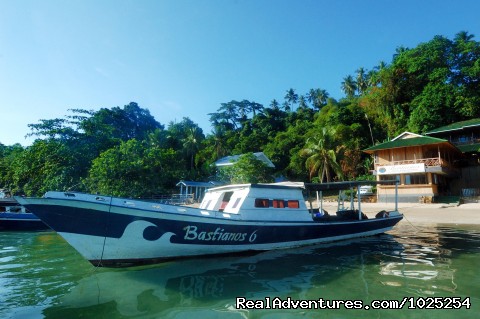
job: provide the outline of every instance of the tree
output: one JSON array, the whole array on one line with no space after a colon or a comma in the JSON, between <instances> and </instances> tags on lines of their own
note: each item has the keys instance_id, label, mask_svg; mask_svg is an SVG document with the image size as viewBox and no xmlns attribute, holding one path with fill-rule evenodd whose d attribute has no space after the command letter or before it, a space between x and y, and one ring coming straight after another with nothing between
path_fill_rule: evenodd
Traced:
<instances>
[{"instance_id":1,"label":"tree","mask_svg":"<svg viewBox=\"0 0 480 319\"><path fill-rule=\"evenodd\" d=\"M356 84L359 95L361 95L365 93L368 87L368 84L367 75L364 68L362 67L360 67L357 71Z\"/></svg>"},{"instance_id":2,"label":"tree","mask_svg":"<svg viewBox=\"0 0 480 319\"><path fill-rule=\"evenodd\" d=\"M194 170L194 158L200 146L201 141L202 139L200 135L197 127L192 127L187 130L187 134L186 136L183 140L183 146L188 157L189 156L190 158L190 170Z\"/></svg>"},{"instance_id":3,"label":"tree","mask_svg":"<svg viewBox=\"0 0 480 319\"><path fill-rule=\"evenodd\" d=\"M277 100L275 99L273 99L270 104L270 108L274 110L280 110L280 106Z\"/></svg>"},{"instance_id":4,"label":"tree","mask_svg":"<svg viewBox=\"0 0 480 319\"><path fill-rule=\"evenodd\" d=\"M310 179L311 181L315 173L318 173L319 182L321 183L326 179L327 182L331 182L334 173L341 180L343 177L343 173L340 166L337 161L336 154L334 150L330 148L332 144L335 131L324 126L316 135L311 138L307 139L305 147L301 152L302 156L307 158L305 164L309 172Z\"/></svg>"},{"instance_id":5,"label":"tree","mask_svg":"<svg viewBox=\"0 0 480 319\"><path fill-rule=\"evenodd\" d=\"M291 109L292 106L298 102L298 94L296 94L294 89L292 88L290 88L290 89L286 91L285 99L285 103L289 105L290 109Z\"/></svg>"},{"instance_id":6,"label":"tree","mask_svg":"<svg viewBox=\"0 0 480 319\"><path fill-rule=\"evenodd\" d=\"M299 100L298 105L299 103L298 109L307 109L308 107L308 105L307 105L305 96L301 95L299 98Z\"/></svg>"},{"instance_id":7,"label":"tree","mask_svg":"<svg viewBox=\"0 0 480 319\"><path fill-rule=\"evenodd\" d=\"M271 168L266 165L263 161L257 159L253 153L248 153L240 156L239 160L232 165L222 168L220 172L221 178L224 180L228 180L232 183L236 184L251 183L264 183L273 182L272 172Z\"/></svg>"},{"instance_id":8,"label":"tree","mask_svg":"<svg viewBox=\"0 0 480 319\"><path fill-rule=\"evenodd\" d=\"M18 186L14 181L14 176L16 173L16 171L19 167L19 161L23 155L24 149L20 144L15 144L10 146L6 146L0 143L0 188L6 188L9 190L14 191L18 190Z\"/></svg>"},{"instance_id":9,"label":"tree","mask_svg":"<svg viewBox=\"0 0 480 319\"><path fill-rule=\"evenodd\" d=\"M318 89L310 89L307 95L307 100L316 108L320 110L324 105L326 105L329 95L327 91L325 90L320 89L316 88Z\"/></svg>"},{"instance_id":10,"label":"tree","mask_svg":"<svg viewBox=\"0 0 480 319\"><path fill-rule=\"evenodd\" d=\"M28 147L22 152L17 154L16 162L12 163L13 173L11 177L13 186L11 191L24 193L28 196L41 196L46 192L52 190L66 190L76 185L79 181L79 177L75 175L76 159L67 147L62 142L54 140L36 140L32 145Z\"/></svg>"},{"instance_id":11,"label":"tree","mask_svg":"<svg viewBox=\"0 0 480 319\"><path fill-rule=\"evenodd\" d=\"M131 102L122 108L118 107L115 107L111 109L103 108L92 114L92 116L87 118L79 123L79 127L84 130L85 134L92 136L105 135L110 138L116 138L120 140L126 141L130 139L145 139L149 134L157 129L163 129L163 126L154 119L151 115L148 109L144 109L138 106L136 102Z\"/></svg>"},{"instance_id":12,"label":"tree","mask_svg":"<svg viewBox=\"0 0 480 319\"><path fill-rule=\"evenodd\" d=\"M94 160L87 179L84 181L88 186L89 191L93 193L101 193L109 195L127 197L149 197L155 194L164 193L173 188L176 182L184 176L185 172L182 160L175 151L154 146L149 145L148 141L143 142L132 139L102 153L99 157Z\"/></svg>"},{"instance_id":13,"label":"tree","mask_svg":"<svg viewBox=\"0 0 480 319\"><path fill-rule=\"evenodd\" d=\"M287 101L283 101L285 102L282 104L282 108L286 111L284 112L291 112L291 108L289 103Z\"/></svg>"},{"instance_id":14,"label":"tree","mask_svg":"<svg viewBox=\"0 0 480 319\"><path fill-rule=\"evenodd\" d=\"M249 102L248 100L250 110L252 111L254 118L257 114L257 112L261 113L265 110L264 109L263 105L255 102Z\"/></svg>"},{"instance_id":15,"label":"tree","mask_svg":"<svg viewBox=\"0 0 480 319\"><path fill-rule=\"evenodd\" d=\"M348 75L348 76L344 78L342 83L341 86L342 89L349 99L355 96L355 93L357 89L357 84L351 75Z\"/></svg>"}]
</instances>

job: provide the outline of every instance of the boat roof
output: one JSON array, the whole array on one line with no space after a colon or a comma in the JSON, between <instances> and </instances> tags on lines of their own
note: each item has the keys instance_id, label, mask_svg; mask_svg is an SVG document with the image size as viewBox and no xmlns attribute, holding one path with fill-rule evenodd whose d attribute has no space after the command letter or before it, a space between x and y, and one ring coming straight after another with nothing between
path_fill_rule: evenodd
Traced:
<instances>
[{"instance_id":1,"label":"boat roof","mask_svg":"<svg viewBox=\"0 0 480 319\"><path fill-rule=\"evenodd\" d=\"M315 191L334 190L344 190L365 185L391 184L395 184L399 182L396 180L374 181L370 181L364 180L366 181L344 181L340 182L322 183L305 183L305 189Z\"/></svg>"},{"instance_id":2,"label":"boat roof","mask_svg":"<svg viewBox=\"0 0 480 319\"><path fill-rule=\"evenodd\" d=\"M304 188L304 183L302 182L280 182L278 183L261 183L253 184L255 183L247 184L234 184L222 186L217 187L208 189L207 192L221 191L225 191L242 188L258 188L283 189L300 188Z\"/></svg>"},{"instance_id":3,"label":"boat roof","mask_svg":"<svg viewBox=\"0 0 480 319\"><path fill-rule=\"evenodd\" d=\"M227 191L242 188L254 188L287 189L291 189L293 188L310 190L314 191L335 190L344 190L365 185L390 184L394 184L399 182L395 180L386 180L384 181L345 181L341 182L319 183L288 182L271 183L259 184L236 184L228 185L212 188L206 191L212 192L215 191Z\"/></svg>"}]
</instances>

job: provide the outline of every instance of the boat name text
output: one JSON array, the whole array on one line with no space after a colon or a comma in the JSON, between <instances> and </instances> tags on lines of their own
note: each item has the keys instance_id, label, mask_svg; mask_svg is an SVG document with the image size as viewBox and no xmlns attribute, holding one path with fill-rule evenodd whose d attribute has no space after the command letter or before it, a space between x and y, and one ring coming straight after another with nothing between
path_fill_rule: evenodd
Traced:
<instances>
[{"instance_id":1,"label":"boat name text","mask_svg":"<svg viewBox=\"0 0 480 319\"><path fill-rule=\"evenodd\" d=\"M248 235L248 233L241 233L225 232L225 230L219 227L216 228L215 231L199 231L197 226L190 225L185 227L184 226L185 234L184 239L187 240L215 241L227 241L242 242L247 240L250 242L254 242L257 236L255 231Z\"/></svg>"}]
</instances>

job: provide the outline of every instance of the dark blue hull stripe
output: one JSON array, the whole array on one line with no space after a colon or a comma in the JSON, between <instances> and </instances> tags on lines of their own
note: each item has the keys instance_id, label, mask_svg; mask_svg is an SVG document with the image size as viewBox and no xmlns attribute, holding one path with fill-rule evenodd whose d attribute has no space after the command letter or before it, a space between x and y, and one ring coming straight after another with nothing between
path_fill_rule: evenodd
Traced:
<instances>
[{"instance_id":1,"label":"dark blue hull stripe","mask_svg":"<svg viewBox=\"0 0 480 319\"><path fill-rule=\"evenodd\" d=\"M112 238L121 238L127 226L136 221L145 221L152 224L137 235L148 241L155 241L167 233L173 233L170 242L175 244L204 245L228 245L263 244L302 241L364 233L392 227L401 220L401 216L396 217L347 222L317 223L316 222L295 224L282 222L276 223L271 222L267 224L260 222L237 221L233 223L229 221L224 223L219 219L205 218L205 222L198 222L198 218L193 221L188 221L188 215L182 220L161 219L162 213L151 213L159 217L140 217L82 208L76 208L52 205L38 205L33 204L25 206L54 230L60 232Z\"/></svg>"}]
</instances>

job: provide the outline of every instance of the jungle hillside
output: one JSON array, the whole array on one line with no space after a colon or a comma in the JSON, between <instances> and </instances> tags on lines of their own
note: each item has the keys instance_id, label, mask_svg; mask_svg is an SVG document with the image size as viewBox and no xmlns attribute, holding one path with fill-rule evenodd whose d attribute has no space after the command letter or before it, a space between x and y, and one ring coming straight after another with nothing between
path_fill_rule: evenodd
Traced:
<instances>
[{"instance_id":1,"label":"jungle hillside","mask_svg":"<svg viewBox=\"0 0 480 319\"><path fill-rule=\"evenodd\" d=\"M12 193L38 197L50 190L71 190L131 197L150 197L154 195L176 192L176 183L180 180L207 181L220 179L226 182L267 182L279 178L295 181L322 182L371 178L369 172L373 167L372 158L361 151L377 143L386 141L405 131L421 134L451 123L480 117L480 44L472 34L462 30L452 40L440 35L413 48L398 47L389 62L381 61L376 66L360 67L344 77L340 85L346 96L339 99L332 98L327 91L314 86L307 92L299 92L294 88L278 88L284 100L272 99L268 106L247 99L230 100L213 107L209 117L212 129L206 133L189 117L177 122L159 123L150 113L147 107L131 102L123 106L107 106L96 111L81 108L68 110L67 114L55 119L41 119L28 125L35 140L30 146L0 144L0 188L9 189ZM245 154L234 169L218 172L213 163L225 155ZM251 153L262 151L274 164L276 169L266 169Z\"/></svg>"}]
</instances>

